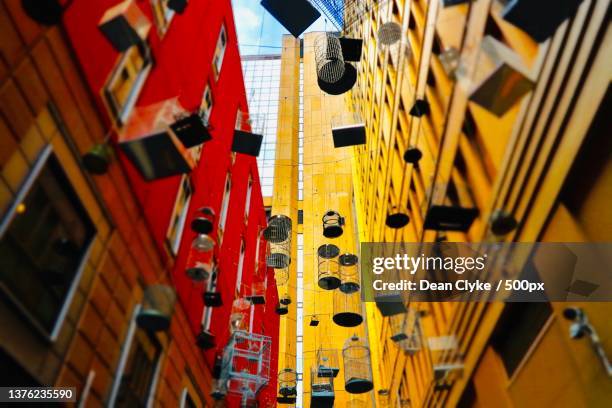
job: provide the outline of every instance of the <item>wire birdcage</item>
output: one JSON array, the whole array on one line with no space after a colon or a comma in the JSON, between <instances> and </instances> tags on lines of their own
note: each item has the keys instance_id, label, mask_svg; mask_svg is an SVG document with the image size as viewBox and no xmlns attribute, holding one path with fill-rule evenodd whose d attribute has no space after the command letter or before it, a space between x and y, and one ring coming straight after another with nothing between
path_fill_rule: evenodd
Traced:
<instances>
[{"instance_id":1,"label":"wire birdcage","mask_svg":"<svg viewBox=\"0 0 612 408\"><path fill-rule=\"evenodd\" d=\"M310 384L311 386L311 406L316 407L333 407L334 400L335 398L333 380L335 379L331 373L323 376L319 375L320 371L319 367L315 366L311 368Z\"/></svg>"},{"instance_id":2,"label":"wire birdcage","mask_svg":"<svg viewBox=\"0 0 612 408\"><path fill-rule=\"evenodd\" d=\"M155 332L168 330L172 317L176 300L176 294L173 288L167 285L157 284L149 286L145 289L141 308L136 319L138 326L147 331Z\"/></svg>"},{"instance_id":3,"label":"wire birdcage","mask_svg":"<svg viewBox=\"0 0 612 408\"><path fill-rule=\"evenodd\" d=\"M286 267L285 268L277 269L274 270L275 279L277 287L278 286L282 286L286 284L289 280L289 269L290 268Z\"/></svg>"},{"instance_id":4,"label":"wire birdcage","mask_svg":"<svg viewBox=\"0 0 612 408\"><path fill-rule=\"evenodd\" d=\"M328 83L335 83L341 79L345 71L345 65L340 42L338 37L332 33L327 32L320 35L315 39L315 58L317 70L317 77L321 80Z\"/></svg>"},{"instance_id":5,"label":"wire birdcage","mask_svg":"<svg viewBox=\"0 0 612 408\"><path fill-rule=\"evenodd\" d=\"M334 349L329 349L321 347L317 350L316 358L318 370L316 375L322 377L329 376L336 377L339 372L339 363L338 350Z\"/></svg>"},{"instance_id":6,"label":"wire birdcage","mask_svg":"<svg viewBox=\"0 0 612 408\"><path fill-rule=\"evenodd\" d=\"M323 226L323 235L327 238L336 238L342 235L343 231L343 227L345 222L344 218L338 212L333 210L328 210L322 218Z\"/></svg>"},{"instance_id":7,"label":"wire birdcage","mask_svg":"<svg viewBox=\"0 0 612 408\"><path fill-rule=\"evenodd\" d=\"M280 371L278 375L279 393L281 395L284 397L291 397L297 395L297 372L292 368L285 368Z\"/></svg>"},{"instance_id":8,"label":"wire birdcage","mask_svg":"<svg viewBox=\"0 0 612 408\"><path fill-rule=\"evenodd\" d=\"M339 289L342 292L346 294L351 294L360 290L360 280L357 255L347 253L339 256L340 271L341 283Z\"/></svg>"},{"instance_id":9,"label":"wire birdcage","mask_svg":"<svg viewBox=\"0 0 612 408\"><path fill-rule=\"evenodd\" d=\"M379 28L377 33L377 37L378 41L381 46L390 46L395 44L402 39L402 28L400 24L394 21L388 21L381 24Z\"/></svg>"},{"instance_id":10,"label":"wire birdcage","mask_svg":"<svg viewBox=\"0 0 612 408\"><path fill-rule=\"evenodd\" d=\"M346 341L342 351L344 363L345 390L352 394L360 394L365 393L373 389L372 371L370 357L370 350L365 340L355 335Z\"/></svg>"},{"instance_id":11,"label":"wire birdcage","mask_svg":"<svg viewBox=\"0 0 612 408\"><path fill-rule=\"evenodd\" d=\"M332 318L335 324L344 327L355 327L359 325L363 322L361 297L359 291L349 293L345 293L338 289L333 292L333 309L334 313Z\"/></svg>"},{"instance_id":12,"label":"wire birdcage","mask_svg":"<svg viewBox=\"0 0 612 408\"><path fill-rule=\"evenodd\" d=\"M273 215L268 222L268 227L264 230L263 235L267 242L267 253L266 262L268 266L277 269L287 268L291 261L291 238L292 222L290 218L284 215Z\"/></svg>"},{"instance_id":13,"label":"wire birdcage","mask_svg":"<svg viewBox=\"0 0 612 408\"><path fill-rule=\"evenodd\" d=\"M413 309L408 309L407 313L390 316L389 320L391 332L391 340L404 351L412 355L421 349L421 335L419 318L419 312Z\"/></svg>"},{"instance_id":14,"label":"wire birdcage","mask_svg":"<svg viewBox=\"0 0 612 408\"><path fill-rule=\"evenodd\" d=\"M244 331L234 331L224 351L221 375L218 382L229 393L241 395L243 400L255 398L261 389L269 382L271 369L270 365L271 357L272 341L270 337L258 334L248 333Z\"/></svg>"},{"instance_id":15,"label":"wire birdcage","mask_svg":"<svg viewBox=\"0 0 612 408\"><path fill-rule=\"evenodd\" d=\"M332 244L323 244L318 249L318 286L323 289L328 290L333 290L339 287L341 283L338 256L340 251L338 247Z\"/></svg>"}]
</instances>

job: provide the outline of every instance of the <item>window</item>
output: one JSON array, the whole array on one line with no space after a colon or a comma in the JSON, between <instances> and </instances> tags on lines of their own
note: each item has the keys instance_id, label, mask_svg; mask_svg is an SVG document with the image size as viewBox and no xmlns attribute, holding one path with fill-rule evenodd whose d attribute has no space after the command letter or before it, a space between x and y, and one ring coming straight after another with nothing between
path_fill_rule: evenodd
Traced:
<instances>
[{"instance_id":1,"label":"window","mask_svg":"<svg viewBox=\"0 0 612 408\"><path fill-rule=\"evenodd\" d=\"M104 89L105 100L112 115L120 124L125 124L133 108L151 67L151 62L150 51L146 42L130 47L122 56L118 64L113 71Z\"/></svg>"},{"instance_id":2,"label":"window","mask_svg":"<svg viewBox=\"0 0 612 408\"><path fill-rule=\"evenodd\" d=\"M225 25L223 24L219 35L213 59L213 68L215 79L218 79L219 77L223 62L223 60L227 43L227 36L226 32Z\"/></svg>"},{"instance_id":3,"label":"window","mask_svg":"<svg viewBox=\"0 0 612 408\"><path fill-rule=\"evenodd\" d=\"M17 308L26 315L36 328L52 339L56 337L83 269L90 245L96 232L95 228L55 155L49 147L42 154L18 195L12 207L0 225L0 289Z\"/></svg>"},{"instance_id":4,"label":"window","mask_svg":"<svg viewBox=\"0 0 612 408\"><path fill-rule=\"evenodd\" d=\"M130 325L118 367L109 402L109 406L126 407L146 407L155 388L159 367L159 363L163 348L159 340L154 333L150 333L137 327L135 317L141 308L139 304L135 309L134 316Z\"/></svg>"},{"instance_id":5,"label":"window","mask_svg":"<svg viewBox=\"0 0 612 408\"><path fill-rule=\"evenodd\" d=\"M248 219L251 203L252 190L253 186L253 181L251 176L249 174L249 178L247 190L245 205L245 220Z\"/></svg>"},{"instance_id":6,"label":"window","mask_svg":"<svg viewBox=\"0 0 612 408\"><path fill-rule=\"evenodd\" d=\"M192 188L189 176L183 174L179 187L166 238L169 246L173 255L177 256L189 207L190 200L192 195Z\"/></svg>"},{"instance_id":7,"label":"window","mask_svg":"<svg viewBox=\"0 0 612 408\"><path fill-rule=\"evenodd\" d=\"M171 21L174 15L174 11L168 7L168 0L151 0L151 5L152 5L154 21L158 31L159 36L163 37L168 29Z\"/></svg>"},{"instance_id":8,"label":"window","mask_svg":"<svg viewBox=\"0 0 612 408\"><path fill-rule=\"evenodd\" d=\"M242 292L241 290L243 273L244 266L245 248L245 244L244 240L242 240L237 270L236 289L236 293L240 296Z\"/></svg>"},{"instance_id":9,"label":"window","mask_svg":"<svg viewBox=\"0 0 612 408\"><path fill-rule=\"evenodd\" d=\"M180 404L180 408L197 408L198 406L195 402L190 393L188 388L186 387L185 387L182 392L181 402Z\"/></svg>"},{"instance_id":10,"label":"window","mask_svg":"<svg viewBox=\"0 0 612 408\"><path fill-rule=\"evenodd\" d=\"M209 84L207 84L204 91L200 107L201 115L207 124L210 119L211 112L213 107L213 101L212 92Z\"/></svg>"},{"instance_id":11,"label":"window","mask_svg":"<svg viewBox=\"0 0 612 408\"><path fill-rule=\"evenodd\" d=\"M227 218L229 207L230 196L231 190L231 176L228 171L226 178L225 189L223 197L219 219L219 224L218 228L219 232L219 241L221 242Z\"/></svg>"}]
</instances>

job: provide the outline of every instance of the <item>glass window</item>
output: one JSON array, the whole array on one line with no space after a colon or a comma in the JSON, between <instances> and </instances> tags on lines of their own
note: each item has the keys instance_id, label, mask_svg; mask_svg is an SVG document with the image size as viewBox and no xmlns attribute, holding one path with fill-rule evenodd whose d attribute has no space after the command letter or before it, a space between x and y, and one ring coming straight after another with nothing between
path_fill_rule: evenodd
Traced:
<instances>
[{"instance_id":1,"label":"glass window","mask_svg":"<svg viewBox=\"0 0 612 408\"><path fill-rule=\"evenodd\" d=\"M144 42L142 42L138 45L134 45L124 52L119 62L112 73L104 88L104 93L105 99L113 117L121 124L126 123L144 83L150 69L151 63L149 46Z\"/></svg>"},{"instance_id":2,"label":"glass window","mask_svg":"<svg viewBox=\"0 0 612 408\"><path fill-rule=\"evenodd\" d=\"M213 60L213 70L215 75L215 79L218 79L219 77L223 62L226 47L227 43L227 36L226 29L224 24L222 24L217 43Z\"/></svg>"},{"instance_id":3,"label":"glass window","mask_svg":"<svg viewBox=\"0 0 612 408\"><path fill-rule=\"evenodd\" d=\"M252 185L253 183L252 178L249 174L249 179L248 183L246 199L245 204L245 219L248 219L250 209L252 190Z\"/></svg>"},{"instance_id":4,"label":"glass window","mask_svg":"<svg viewBox=\"0 0 612 408\"><path fill-rule=\"evenodd\" d=\"M0 226L0 290L16 305L18 309L29 317L35 326L51 338L55 336L77 284L88 250L96 232L95 228L55 155L48 149L40 159L18 196L13 207Z\"/></svg>"},{"instance_id":5,"label":"glass window","mask_svg":"<svg viewBox=\"0 0 612 408\"><path fill-rule=\"evenodd\" d=\"M204 91L200 107L200 113L202 117L205 121L207 123L210 119L211 112L213 107L213 101L212 92L209 84L207 84Z\"/></svg>"},{"instance_id":6,"label":"glass window","mask_svg":"<svg viewBox=\"0 0 612 408\"><path fill-rule=\"evenodd\" d=\"M146 407L153 390L158 369L158 365L163 349L161 344L154 333L150 333L137 327L134 318L128 334L127 345L121 359L117 376L118 380L115 384L116 394L112 394L110 405L118 407Z\"/></svg>"},{"instance_id":7,"label":"glass window","mask_svg":"<svg viewBox=\"0 0 612 408\"><path fill-rule=\"evenodd\" d=\"M192 193L192 189L189 177L187 175L183 175L176 198L167 234L167 240L173 255L177 255L183 233L185 223L187 216L190 201Z\"/></svg>"},{"instance_id":8,"label":"glass window","mask_svg":"<svg viewBox=\"0 0 612 408\"><path fill-rule=\"evenodd\" d=\"M162 37L164 36L174 15L174 11L168 7L168 0L151 0L151 5L152 5L154 21L158 31L159 36Z\"/></svg>"},{"instance_id":9,"label":"glass window","mask_svg":"<svg viewBox=\"0 0 612 408\"><path fill-rule=\"evenodd\" d=\"M230 173L227 173L224 193L222 201L221 210L219 218L219 227L218 227L220 234L220 243L222 240L223 233L225 226L226 222L229 208L230 195L231 191L231 177Z\"/></svg>"},{"instance_id":10,"label":"glass window","mask_svg":"<svg viewBox=\"0 0 612 408\"><path fill-rule=\"evenodd\" d=\"M241 244L239 260L237 270L236 289L236 293L240 296L242 293L241 289L243 273L244 266L245 248L245 243L243 239L241 243Z\"/></svg>"}]
</instances>

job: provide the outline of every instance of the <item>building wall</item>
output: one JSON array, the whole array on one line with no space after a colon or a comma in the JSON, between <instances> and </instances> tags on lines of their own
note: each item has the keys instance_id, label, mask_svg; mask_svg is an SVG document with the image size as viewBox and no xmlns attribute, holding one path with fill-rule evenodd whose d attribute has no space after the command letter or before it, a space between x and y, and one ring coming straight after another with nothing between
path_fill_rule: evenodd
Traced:
<instances>
[{"instance_id":1,"label":"building wall","mask_svg":"<svg viewBox=\"0 0 612 408\"><path fill-rule=\"evenodd\" d=\"M248 112L230 3L190 2L184 14L175 15L162 38L154 25L147 37L155 62L136 104L141 107L176 95L187 110L199 108L206 83L210 84L214 101L210 122L214 139L204 146L200 163L190 176L194 190L179 251L175 258L168 250L166 236L181 177L172 177L147 184L120 152L104 176L91 176L84 170L80 157L110 134L113 121L100 95L105 82L120 56L99 32L98 23L105 10L117 1L76 1L66 10L61 27L41 27L25 15L18 0L3 2L0 12L2 31L0 72L2 124L2 174L0 208L5 215L41 151L51 145L97 229L91 252L57 339L49 343L33 332L24 319L3 299L1 317L12 329L1 334L2 349L38 383L76 386L78 390L91 389L86 396L88 407L106 404L135 305L142 303L143 289L152 282L174 285L179 296L169 333L161 336L164 347L155 397L160 406L178 406L183 388L189 383L197 403L211 405L212 371L215 353L222 349L229 336L229 316L233 299L247 294L257 273L268 281L266 305L254 307L253 330L273 337L271 385L260 394L262 406L272 406L276 390L276 359L278 316L274 313L277 297L272 271L255 262L257 249L266 244L257 238L266 221L255 158L230 152L237 111ZM210 330L216 335L217 348L203 353L195 345L195 334L199 332L203 314L202 285L193 283L184 275L194 234L187 225L200 207L211 206L219 215L227 172L233 177L228 216L222 244L218 249L219 283L224 305L213 310ZM211 63L222 20L228 32L228 43L220 76L214 81ZM241 240L246 245L242 287L235 288ZM245 199L250 175L253 183L249 216L245 219ZM146 16L153 20L150 2L137 2ZM90 373L95 372L90 388L86 383Z\"/></svg>"},{"instance_id":2,"label":"building wall","mask_svg":"<svg viewBox=\"0 0 612 408\"><path fill-rule=\"evenodd\" d=\"M352 104L368 125L368 145L355 149L355 190L361 241L434 242L442 236L423 228L423 220L432 204L460 205L447 194L451 184L465 205L479 209L479 215L466 233L444 232L443 239L456 242L509 241L608 241L611 235L593 221L610 219L610 211L602 208L611 196L601 183L609 179L610 157L598 154L588 146L604 146L600 119L594 119L599 107L606 106L609 72L603 61L608 57L609 28L604 16L608 1L583 2L577 14L559 29L550 41L537 45L530 37L501 19L499 2L481 1L443 8L441 1L392 1L372 8L362 20L352 26L349 35L364 38L364 52L358 68L358 81L351 94ZM513 375L509 379L498 353L490 343L493 331L504 324L504 304L428 304L409 305L427 313L422 322L424 337L455 334L464 357L463 375L448 388L435 387L429 353L425 348L411 357L401 352L388 337L389 321L381 316L373 304L368 304L370 342L375 360L376 388L390 390L390 401L379 399L379 405L405 406L469 406L603 406L610 398L609 380L587 342L570 340L567 323L560 314L567 304L553 304L551 316L538 334ZM471 90L493 71L480 49L484 36L491 35L504 45L534 81L534 89L515 103L500 117L469 100ZM499 208L510 212L518 222L518 229L499 239L490 232L490 215ZM610 305L592 303L582 305L600 333L608 356L611 352L609 327L602 320ZM383 47L375 39L380 25L393 20L401 25L404 34L399 46ZM452 77L443 69L439 54L453 46L461 54L461 67ZM390 211L400 211L410 215L410 224L399 231L385 227L385 218ZM424 154L417 167L406 163L402 157L408 146L417 147ZM417 98L427 100L432 112L419 118L408 114ZM576 181L588 168L593 181L580 190Z\"/></svg>"}]
</instances>

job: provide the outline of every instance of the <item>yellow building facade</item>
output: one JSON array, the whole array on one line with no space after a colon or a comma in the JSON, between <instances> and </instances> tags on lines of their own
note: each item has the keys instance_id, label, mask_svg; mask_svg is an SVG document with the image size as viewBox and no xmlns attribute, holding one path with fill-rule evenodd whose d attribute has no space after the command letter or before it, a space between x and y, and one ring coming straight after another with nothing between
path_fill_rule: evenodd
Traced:
<instances>
[{"instance_id":1,"label":"yellow building facade","mask_svg":"<svg viewBox=\"0 0 612 408\"><path fill-rule=\"evenodd\" d=\"M365 40L356 83L346 104L361 114L367 126L367 144L354 150L354 188L361 242L609 242L612 237L610 202L612 195L612 166L609 137L604 126L609 105L611 30L605 16L609 1L584 1L572 19L563 23L549 40L539 44L501 17L502 6L496 1L482 0L444 7L444 1L391 0L348 12L360 15L344 34ZM390 318L381 316L374 303L367 303L367 323L375 373L378 406L571 407L605 407L612 401L612 381L588 340L573 340L568 333L570 322L562 317L566 307L581 307L599 333L604 350L612 356L611 304L607 303L510 304L494 303L415 303L407 306L419 311L423 339L453 335L463 363L459 375L451 381L436 381L432 367L433 353L425 347L414 354L403 353L390 338ZM475 209L479 214L466 232L437 232L423 228L431 207L438 205ZM503 101L486 87L504 65L527 85L519 97L509 96ZM380 28L388 22L401 26L401 40L386 47L379 39ZM492 226L501 215L518 226L503 236L492 234ZM411 223L397 230L385 225L388 214L408 214ZM415 166L403 158L408 150L423 155ZM499 92L517 85L507 78L501 78ZM414 111L423 100L428 108L425 113Z\"/></svg>"}]
</instances>

